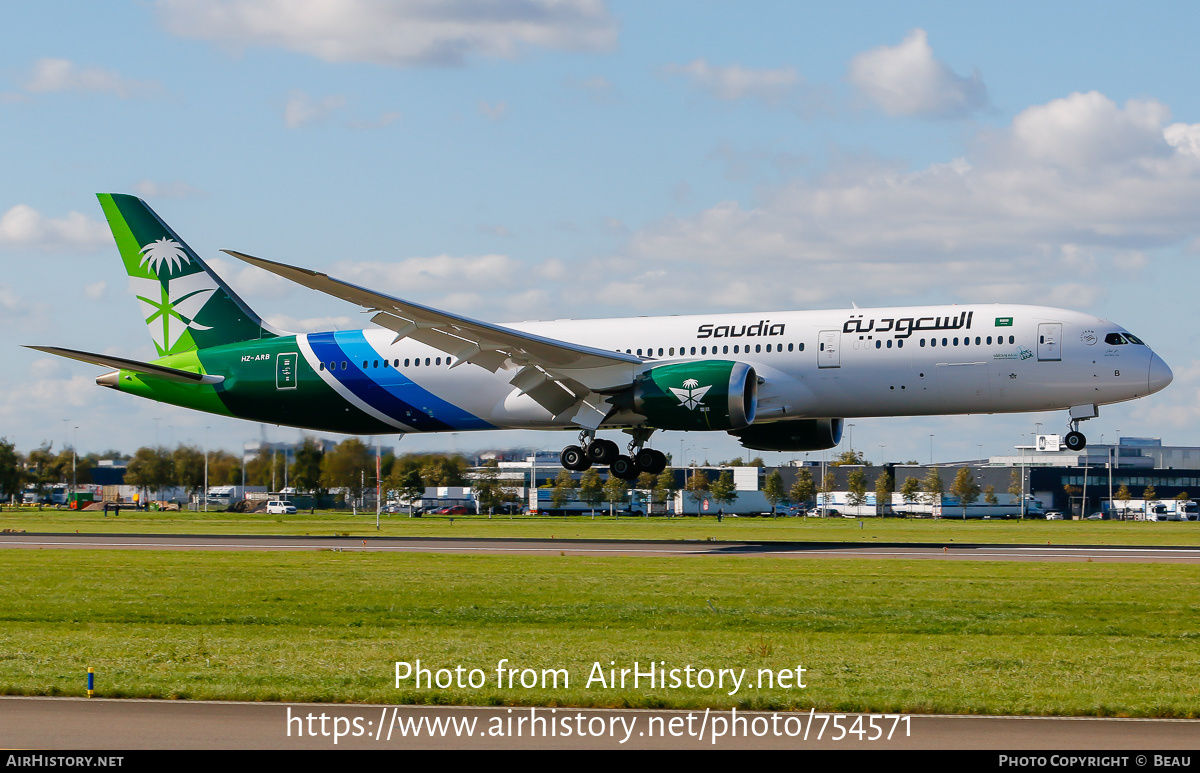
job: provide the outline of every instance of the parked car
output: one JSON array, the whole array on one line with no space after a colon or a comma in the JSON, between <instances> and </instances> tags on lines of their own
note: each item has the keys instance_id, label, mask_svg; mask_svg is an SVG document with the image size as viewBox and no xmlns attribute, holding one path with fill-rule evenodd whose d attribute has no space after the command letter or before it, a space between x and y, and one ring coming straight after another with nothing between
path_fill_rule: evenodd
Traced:
<instances>
[{"instance_id":1,"label":"parked car","mask_svg":"<svg viewBox=\"0 0 1200 773\"><path fill-rule=\"evenodd\" d=\"M808 516L813 517L827 517L836 516L840 514L838 510L828 507L813 507L808 512Z\"/></svg>"},{"instance_id":2,"label":"parked car","mask_svg":"<svg viewBox=\"0 0 1200 773\"><path fill-rule=\"evenodd\" d=\"M1053 510L1046 512L1045 517L1046 520L1064 520L1064 516L1062 512Z\"/></svg>"},{"instance_id":3,"label":"parked car","mask_svg":"<svg viewBox=\"0 0 1200 773\"><path fill-rule=\"evenodd\" d=\"M457 515L468 514L469 512L468 507L461 505L456 505L443 508L437 512L440 514Z\"/></svg>"},{"instance_id":4,"label":"parked car","mask_svg":"<svg viewBox=\"0 0 1200 773\"><path fill-rule=\"evenodd\" d=\"M270 500L267 504L267 508L266 512L269 514L295 514L297 511L295 507L290 501L284 500Z\"/></svg>"}]
</instances>

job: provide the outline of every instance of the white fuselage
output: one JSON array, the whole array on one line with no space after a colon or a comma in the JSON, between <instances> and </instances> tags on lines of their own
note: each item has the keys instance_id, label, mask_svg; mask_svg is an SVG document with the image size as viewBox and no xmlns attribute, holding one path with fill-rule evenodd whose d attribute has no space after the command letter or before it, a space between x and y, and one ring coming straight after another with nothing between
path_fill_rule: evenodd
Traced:
<instances>
[{"instance_id":1,"label":"white fuselage","mask_svg":"<svg viewBox=\"0 0 1200 773\"><path fill-rule=\"evenodd\" d=\"M658 365L699 360L734 360L752 365L760 380L756 423L801 418L839 418L1040 411L1119 402L1144 396L1165 387L1173 379L1169 367L1149 348L1118 325L1090 315L1048 307L996 304L524 322L506 327L568 342L641 356L642 365L622 365L576 374L592 389L623 383ZM381 387L403 391L410 406L430 394L429 416L442 415L454 429L572 427L509 383L515 371L500 369L494 372L466 362L455 368L446 353L404 338L396 343L393 331L373 329L336 334L339 339L360 336L361 346L346 349L352 367L363 368ZM401 416L390 415L339 388L344 398L402 431L418 431ZM636 413L615 413L603 426L614 427L640 423ZM315 370L323 362L300 335L300 349ZM336 378L322 368L321 376L337 390ZM455 416L441 401L470 417Z\"/></svg>"}]
</instances>

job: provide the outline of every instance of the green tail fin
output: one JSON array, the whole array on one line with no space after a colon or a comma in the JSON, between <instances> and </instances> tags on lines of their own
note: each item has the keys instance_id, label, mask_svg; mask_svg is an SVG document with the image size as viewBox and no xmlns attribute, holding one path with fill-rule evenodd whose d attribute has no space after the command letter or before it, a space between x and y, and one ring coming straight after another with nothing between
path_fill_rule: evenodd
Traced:
<instances>
[{"instance_id":1,"label":"green tail fin","mask_svg":"<svg viewBox=\"0 0 1200 773\"><path fill-rule=\"evenodd\" d=\"M150 333L160 357L225 344L280 335L251 310L145 202L134 196L122 194L97 194L113 234Z\"/></svg>"}]
</instances>

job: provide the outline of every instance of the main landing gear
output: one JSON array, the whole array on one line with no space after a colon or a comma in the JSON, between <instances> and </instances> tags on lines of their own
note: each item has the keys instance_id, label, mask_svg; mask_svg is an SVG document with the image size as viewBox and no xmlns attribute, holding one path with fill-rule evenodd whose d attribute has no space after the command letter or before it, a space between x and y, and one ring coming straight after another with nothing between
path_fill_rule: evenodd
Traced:
<instances>
[{"instance_id":1,"label":"main landing gear","mask_svg":"<svg viewBox=\"0 0 1200 773\"><path fill-rule=\"evenodd\" d=\"M621 454L618 444L609 440L596 438L593 429L580 432L579 445L566 446L560 454L560 461L563 467L570 471L583 471L594 465L599 466L608 465L611 474L622 480L633 481L642 473L659 474L667 467L666 455L656 450L642 447L653 430L638 429L630 431L633 438L628 447L628 454Z\"/></svg>"}]
</instances>

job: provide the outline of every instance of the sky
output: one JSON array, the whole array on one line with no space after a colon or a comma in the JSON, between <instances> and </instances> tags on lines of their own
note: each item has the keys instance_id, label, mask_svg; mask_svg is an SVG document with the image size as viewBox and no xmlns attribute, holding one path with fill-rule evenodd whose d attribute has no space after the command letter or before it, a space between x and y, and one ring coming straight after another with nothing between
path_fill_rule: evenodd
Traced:
<instances>
[{"instance_id":1,"label":"sky","mask_svg":"<svg viewBox=\"0 0 1200 773\"><path fill-rule=\"evenodd\" d=\"M0 433L21 449L76 443L81 452L189 443L233 450L250 440L298 440L302 432L186 411L96 387L97 369L21 348L22 344L56 345L147 360L155 355L94 193L139 194L266 319L291 331L370 325L358 309L231 260L222 247L311 268L394 295L489 321L981 302L1058 305L1112 319L1144 339L1173 367L1176 382L1150 398L1108 407L1082 427L1093 443L1130 435L1159 437L1169 445L1200 445L1200 361L1191 291L1200 277L1200 106L1195 4L855 2L833 4L570 0L149 0L101 2L6 3L0 19L0 338L9 366L0 371ZM856 420L846 440L873 460L962 460L1007 452L1036 429L1066 432L1066 412L1042 414ZM567 445L573 434L497 432L404 437L398 452ZM729 459L745 452L724 433L659 433L651 444L683 458ZM771 463L806 455L768 454Z\"/></svg>"}]
</instances>

